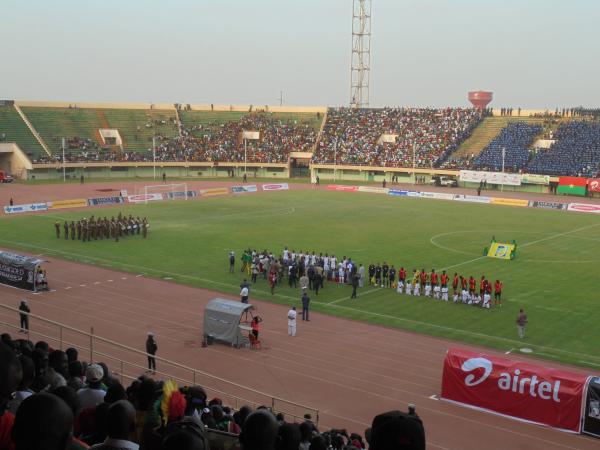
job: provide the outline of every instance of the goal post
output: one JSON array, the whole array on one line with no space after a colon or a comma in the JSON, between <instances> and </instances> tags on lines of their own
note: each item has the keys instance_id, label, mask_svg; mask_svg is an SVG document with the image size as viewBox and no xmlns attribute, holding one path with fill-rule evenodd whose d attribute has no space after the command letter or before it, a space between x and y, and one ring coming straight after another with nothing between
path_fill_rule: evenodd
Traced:
<instances>
[{"instance_id":1,"label":"goal post","mask_svg":"<svg viewBox=\"0 0 600 450\"><path fill-rule=\"evenodd\" d=\"M147 204L149 199L151 198L152 194L162 194L163 199L170 200L188 199L188 188L186 183L178 183L174 184L148 185L143 187L143 192L145 199L145 203Z\"/></svg>"}]
</instances>

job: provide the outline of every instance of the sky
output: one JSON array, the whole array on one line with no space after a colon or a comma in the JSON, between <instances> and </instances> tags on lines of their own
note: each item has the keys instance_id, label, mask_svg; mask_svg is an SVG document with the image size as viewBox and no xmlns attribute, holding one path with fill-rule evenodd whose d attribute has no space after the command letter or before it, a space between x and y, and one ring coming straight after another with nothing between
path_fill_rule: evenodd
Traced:
<instances>
[{"instance_id":1,"label":"sky","mask_svg":"<svg viewBox=\"0 0 600 450\"><path fill-rule=\"evenodd\" d=\"M344 106L350 102L350 76L352 0L0 0L0 99L99 102L195 103L277 105L282 91L284 105ZM494 91L493 107L551 108L577 106L600 107L599 0L372 0L372 21L370 106L468 106L467 91L481 89Z\"/></svg>"}]
</instances>

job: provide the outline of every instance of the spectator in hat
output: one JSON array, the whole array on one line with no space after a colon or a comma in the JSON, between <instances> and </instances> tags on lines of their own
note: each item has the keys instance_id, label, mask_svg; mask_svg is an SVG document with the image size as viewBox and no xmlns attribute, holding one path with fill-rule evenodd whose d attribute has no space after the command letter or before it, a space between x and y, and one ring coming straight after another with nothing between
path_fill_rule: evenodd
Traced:
<instances>
[{"instance_id":1,"label":"spectator in hat","mask_svg":"<svg viewBox=\"0 0 600 450\"><path fill-rule=\"evenodd\" d=\"M29 317L30 309L28 305L27 300L23 300L22 299L19 307L20 312L21 311L19 314L20 320L20 328L19 332L27 332L29 329Z\"/></svg>"},{"instance_id":2,"label":"spectator in hat","mask_svg":"<svg viewBox=\"0 0 600 450\"><path fill-rule=\"evenodd\" d=\"M156 373L156 362L155 358L156 352L158 348L153 332L148 332L147 336L146 345L146 349L148 360L148 372Z\"/></svg>"},{"instance_id":3,"label":"spectator in hat","mask_svg":"<svg viewBox=\"0 0 600 450\"><path fill-rule=\"evenodd\" d=\"M103 443L92 446L91 449L96 450L138 450L139 445L132 441L136 428L136 413L134 407L126 400L119 400L111 405L108 409L107 416L107 437Z\"/></svg>"},{"instance_id":4,"label":"spectator in hat","mask_svg":"<svg viewBox=\"0 0 600 450\"><path fill-rule=\"evenodd\" d=\"M79 390L77 393L80 399L82 409L94 407L103 402L106 393L102 388L102 379L104 375L104 372L101 366L97 364L90 364L86 370L86 379L88 386Z\"/></svg>"},{"instance_id":5,"label":"spectator in hat","mask_svg":"<svg viewBox=\"0 0 600 450\"><path fill-rule=\"evenodd\" d=\"M417 415L409 414L398 411L391 411L376 416L373 420L370 433L369 450L425 450L426 446L425 441L425 431L421 420Z\"/></svg>"},{"instance_id":6,"label":"spectator in hat","mask_svg":"<svg viewBox=\"0 0 600 450\"><path fill-rule=\"evenodd\" d=\"M12 435L15 450L64 450L70 447L72 439L73 419L73 414L70 408L62 399L55 395L46 393L41 393L30 396L23 401L16 414Z\"/></svg>"}]
</instances>

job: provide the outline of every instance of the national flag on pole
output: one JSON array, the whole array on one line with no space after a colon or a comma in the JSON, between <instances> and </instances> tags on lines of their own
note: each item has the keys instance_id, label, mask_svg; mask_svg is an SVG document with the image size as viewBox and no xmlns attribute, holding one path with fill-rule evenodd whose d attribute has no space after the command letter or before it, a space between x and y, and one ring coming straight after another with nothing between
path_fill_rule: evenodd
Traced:
<instances>
[{"instance_id":1,"label":"national flag on pole","mask_svg":"<svg viewBox=\"0 0 600 450\"><path fill-rule=\"evenodd\" d=\"M559 177L559 184L557 190L557 194L562 194L584 196L586 195L587 179L579 177Z\"/></svg>"}]
</instances>

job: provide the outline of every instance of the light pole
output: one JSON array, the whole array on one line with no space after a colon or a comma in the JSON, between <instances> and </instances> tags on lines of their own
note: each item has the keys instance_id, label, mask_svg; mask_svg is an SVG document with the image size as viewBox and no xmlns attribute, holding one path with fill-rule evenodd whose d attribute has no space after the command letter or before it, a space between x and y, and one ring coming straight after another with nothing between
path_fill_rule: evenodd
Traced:
<instances>
[{"instance_id":1,"label":"light pole","mask_svg":"<svg viewBox=\"0 0 600 450\"><path fill-rule=\"evenodd\" d=\"M336 180L336 173L337 155L337 142L338 144L337 137L334 142L334 172L333 177L335 183Z\"/></svg>"},{"instance_id":2,"label":"light pole","mask_svg":"<svg viewBox=\"0 0 600 450\"><path fill-rule=\"evenodd\" d=\"M62 157L63 175L63 182L66 182L66 177L65 158L65 139L63 136L62 141Z\"/></svg>"},{"instance_id":3,"label":"light pole","mask_svg":"<svg viewBox=\"0 0 600 450\"><path fill-rule=\"evenodd\" d=\"M502 177L501 192L503 192L504 179L505 161L505 147L503 147L502 150Z\"/></svg>"},{"instance_id":4,"label":"light pole","mask_svg":"<svg viewBox=\"0 0 600 450\"><path fill-rule=\"evenodd\" d=\"M415 172L416 166L416 143L413 143L413 184L416 184L416 170Z\"/></svg>"},{"instance_id":5,"label":"light pole","mask_svg":"<svg viewBox=\"0 0 600 450\"><path fill-rule=\"evenodd\" d=\"M244 175L246 175L247 171L247 140L245 136L244 138Z\"/></svg>"},{"instance_id":6,"label":"light pole","mask_svg":"<svg viewBox=\"0 0 600 450\"><path fill-rule=\"evenodd\" d=\"M152 138L152 143L153 161L153 177L155 181L156 179L156 150L155 137Z\"/></svg>"}]
</instances>

